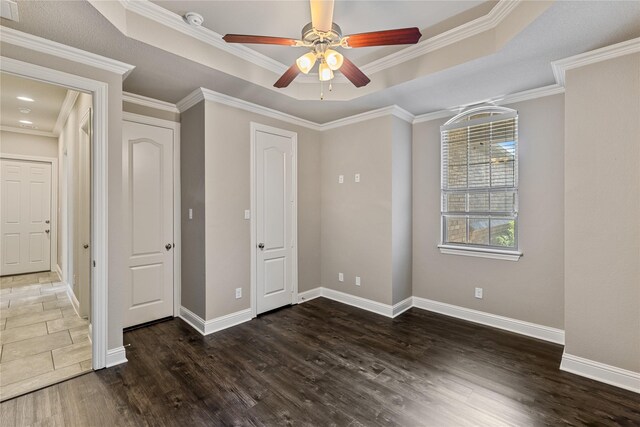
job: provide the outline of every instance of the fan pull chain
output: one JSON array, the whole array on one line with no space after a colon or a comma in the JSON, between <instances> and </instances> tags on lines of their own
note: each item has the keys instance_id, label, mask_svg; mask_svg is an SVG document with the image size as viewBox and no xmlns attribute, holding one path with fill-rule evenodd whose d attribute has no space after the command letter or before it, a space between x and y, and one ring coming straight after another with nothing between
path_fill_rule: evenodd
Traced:
<instances>
[{"instance_id":1,"label":"fan pull chain","mask_svg":"<svg viewBox=\"0 0 640 427\"><path fill-rule=\"evenodd\" d=\"M321 87L320 96L320 100L324 100L323 82L324 81L320 81Z\"/></svg>"}]
</instances>

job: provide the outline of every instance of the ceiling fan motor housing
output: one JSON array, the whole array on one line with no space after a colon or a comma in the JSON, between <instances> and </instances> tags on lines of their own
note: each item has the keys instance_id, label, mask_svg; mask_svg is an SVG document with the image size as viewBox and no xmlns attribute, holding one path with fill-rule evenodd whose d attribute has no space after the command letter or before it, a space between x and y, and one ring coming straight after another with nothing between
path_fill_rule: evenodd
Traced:
<instances>
[{"instance_id":1,"label":"ceiling fan motor housing","mask_svg":"<svg viewBox=\"0 0 640 427\"><path fill-rule=\"evenodd\" d=\"M312 45L320 42L321 38L324 41L328 41L328 44L335 44L339 43L342 36L342 32L340 26L334 23L332 25L332 30L326 33L318 32L313 28L312 23L309 23L303 27L302 32L302 39L304 42Z\"/></svg>"}]
</instances>

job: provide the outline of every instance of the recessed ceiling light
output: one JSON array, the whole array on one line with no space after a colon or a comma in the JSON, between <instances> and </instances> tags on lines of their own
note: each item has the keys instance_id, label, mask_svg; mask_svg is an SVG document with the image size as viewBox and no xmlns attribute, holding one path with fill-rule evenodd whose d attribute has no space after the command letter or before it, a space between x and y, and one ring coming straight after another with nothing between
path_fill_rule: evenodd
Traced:
<instances>
[{"instance_id":1,"label":"recessed ceiling light","mask_svg":"<svg viewBox=\"0 0 640 427\"><path fill-rule=\"evenodd\" d=\"M29 125L33 124L33 122L26 120L19 120L20 123Z\"/></svg>"},{"instance_id":2,"label":"recessed ceiling light","mask_svg":"<svg viewBox=\"0 0 640 427\"><path fill-rule=\"evenodd\" d=\"M34 102L34 99L31 98L26 96L18 96L17 99L22 101L29 102Z\"/></svg>"},{"instance_id":3,"label":"recessed ceiling light","mask_svg":"<svg viewBox=\"0 0 640 427\"><path fill-rule=\"evenodd\" d=\"M29 114L31 111L31 109L24 107L20 107L19 110L20 113L25 114Z\"/></svg>"}]
</instances>

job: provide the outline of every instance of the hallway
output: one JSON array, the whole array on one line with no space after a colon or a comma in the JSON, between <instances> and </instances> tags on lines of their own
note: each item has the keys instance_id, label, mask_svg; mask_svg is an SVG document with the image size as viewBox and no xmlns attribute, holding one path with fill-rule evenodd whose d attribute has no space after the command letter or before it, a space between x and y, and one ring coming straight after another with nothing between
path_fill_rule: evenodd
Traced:
<instances>
[{"instance_id":1,"label":"hallway","mask_svg":"<svg viewBox=\"0 0 640 427\"><path fill-rule=\"evenodd\" d=\"M91 370L91 345L88 320L78 317L66 291L66 285L60 282L57 274L53 272L45 272L21 275L0 277L0 397L1 401L71 378Z\"/></svg>"}]
</instances>

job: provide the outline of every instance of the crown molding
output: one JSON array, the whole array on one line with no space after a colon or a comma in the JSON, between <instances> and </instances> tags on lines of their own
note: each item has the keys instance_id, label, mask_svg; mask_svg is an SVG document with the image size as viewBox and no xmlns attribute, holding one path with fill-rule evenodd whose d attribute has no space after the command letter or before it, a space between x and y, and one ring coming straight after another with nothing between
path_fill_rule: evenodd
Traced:
<instances>
[{"instance_id":1,"label":"crown molding","mask_svg":"<svg viewBox=\"0 0 640 427\"><path fill-rule=\"evenodd\" d=\"M484 104L505 105L564 93L564 88L556 84L494 98L481 102L418 115L413 114L396 105L380 108L320 124L266 107L203 88L196 89L176 104L177 109L182 113L203 100L219 103L279 120L318 131L323 131L390 115L412 124L422 123L433 120L452 117L471 105Z\"/></svg>"},{"instance_id":2,"label":"crown molding","mask_svg":"<svg viewBox=\"0 0 640 427\"><path fill-rule=\"evenodd\" d=\"M248 61L279 75L285 72L289 66L241 44L229 44L222 40L222 35L205 27L197 27L187 24L182 17L148 0L119 0L125 9L145 17L170 28L179 31L196 39ZM504 20L523 0L500 0L488 14L432 37L419 44L408 47L392 54L371 62L360 67L364 73L371 74L389 68L494 28ZM296 81L303 84L317 83L317 78L310 76L298 76ZM335 78L336 83L347 82L347 79L340 75Z\"/></svg>"},{"instance_id":3,"label":"crown molding","mask_svg":"<svg viewBox=\"0 0 640 427\"><path fill-rule=\"evenodd\" d=\"M148 0L119 0L125 9L140 15L172 29L195 38L214 47L234 55L264 68L278 74L284 73L289 67L271 58L241 44L229 44L222 40L222 35L204 27L199 27L193 26L184 21L182 17Z\"/></svg>"},{"instance_id":4,"label":"crown molding","mask_svg":"<svg viewBox=\"0 0 640 427\"><path fill-rule=\"evenodd\" d=\"M240 99L204 88L198 88L192 92L176 104L180 112L184 112L198 103L204 100L229 106L269 117L289 123L318 131L322 130L320 125L314 122L256 104Z\"/></svg>"},{"instance_id":5,"label":"crown molding","mask_svg":"<svg viewBox=\"0 0 640 427\"><path fill-rule=\"evenodd\" d=\"M357 123L368 120L391 115L401 119L409 123L412 123L414 119L414 115L407 111L396 105L385 107L374 110L339 119L319 125L323 131Z\"/></svg>"},{"instance_id":6,"label":"crown molding","mask_svg":"<svg viewBox=\"0 0 640 427\"><path fill-rule=\"evenodd\" d=\"M421 123L444 118L450 118L458 114L462 111L471 106L486 104L502 106L543 97L555 95L564 93L565 88L557 84L542 87L519 92L513 94L492 98L482 101L460 106L453 107L443 110L417 115L413 121L414 124Z\"/></svg>"},{"instance_id":7,"label":"crown molding","mask_svg":"<svg viewBox=\"0 0 640 427\"><path fill-rule=\"evenodd\" d=\"M76 100L79 95L79 92L72 90L67 90L65 98L63 102L57 119L53 129L53 134L57 136L59 135L69 116L75 104Z\"/></svg>"},{"instance_id":8,"label":"crown molding","mask_svg":"<svg viewBox=\"0 0 640 427\"><path fill-rule=\"evenodd\" d=\"M360 68L367 74L372 74L405 62L460 41L494 28L499 24L520 4L522 0L500 0L492 9L488 14L432 37L420 43L410 46L399 51L364 65Z\"/></svg>"},{"instance_id":9,"label":"crown molding","mask_svg":"<svg viewBox=\"0 0 640 427\"><path fill-rule=\"evenodd\" d=\"M110 72L122 75L124 80L135 67L135 66L79 49L10 28L4 26L0 26L0 41L17 46L79 63Z\"/></svg>"},{"instance_id":10,"label":"crown molding","mask_svg":"<svg viewBox=\"0 0 640 427\"><path fill-rule=\"evenodd\" d=\"M166 111L172 113L178 114L180 111L176 105L171 103L155 99L132 93L126 92L122 92L122 98L123 102L125 102L159 110Z\"/></svg>"},{"instance_id":11,"label":"crown molding","mask_svg":"<svg viewBox=\"0 0 640 427\"><path fill-rule=\"evenodd\" d=\"M54 138L57 138L57 135L52 132L48 132L24 128L20 128L7 126L0 126L0 131L25 134L39 136Z\"/></svg>"},{"instance_id":12,"label":"crown molding","mask_svg":"<svg viewBox=\"0 0 640 427\"><path fill-rule=\"evenodd\" d=\"M559 60L551 62L551 64L554 76L557 84L563 87L565 86L565 77L566 71L603 61L630 54L640 52L640 38L636 38L619 43Z\"/></svg>"}]
</instances>

